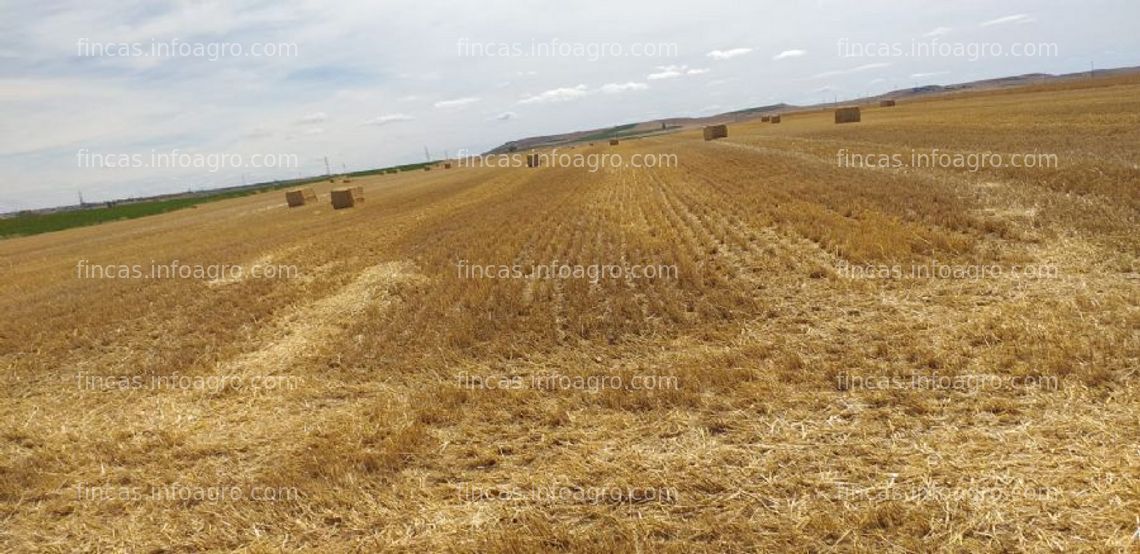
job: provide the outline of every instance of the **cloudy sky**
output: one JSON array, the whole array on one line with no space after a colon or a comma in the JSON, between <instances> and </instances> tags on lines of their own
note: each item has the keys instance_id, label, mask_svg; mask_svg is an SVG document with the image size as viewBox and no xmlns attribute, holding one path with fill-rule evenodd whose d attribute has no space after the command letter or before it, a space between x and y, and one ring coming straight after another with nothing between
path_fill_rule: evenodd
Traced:
<instances>
[{"instance_id":1,"label":"cloudy sky","mask_svg":"<svg viewBox=\"0 0 1140 554\"><path fill-rule=\"evenodd\" d=\"M532 0L151 1L0 0L0 212L75 203L80 191L88 202L325 173L326 155L334 172L422 161L426 146L435 158L464 148L478 153L515 138L593 128L662 117L702 115L779 102L811 103L927 84L944 84L1033 72L1059 73L1140 64L1140 3L1135 0L963 0L952 2L917 0L579 0L567 3Z\"/></svg>"}]
</instances>

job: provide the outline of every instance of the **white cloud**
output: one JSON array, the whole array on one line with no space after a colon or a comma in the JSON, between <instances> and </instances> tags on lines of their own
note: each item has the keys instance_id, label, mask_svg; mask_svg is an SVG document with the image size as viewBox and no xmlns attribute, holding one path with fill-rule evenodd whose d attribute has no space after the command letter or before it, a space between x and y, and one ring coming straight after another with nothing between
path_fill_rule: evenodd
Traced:
<instances>
[{"instance_id":1,"label":"white cloud","mask_svg":"<svg viewBox=\"0 0 1140 554\"><path fill-rule=\"evenodd\" d=\"M708 68L690 68L686 65L669 65L667 66L657 66L658 72L647 76L647 80L659 80L675 78L687 75L698 75L710 72Z\"/></svg>"},{"instance_id":2,"label":"white cloud","mask_svg":"<svg viewBox=\"0 0 1140 554\"><path fill-rule=\"evenodd\" d=\"M439 101L434 104L434 108L446 109L461 108L480 101L480 98L467 97L463 98Z\"/></svg>"},{"instance_id":3,"label":"white cloud","mask_svg":"<svg viewBox=\"0 0 1140 554\"><path fill-rule=\"evenodd\" d=\"M659 80L680 77L687 68L684 66L669 66L660 66L656 68L660 71L653 73L647 76L647 79L652 80Z\"/></svg>"},{"instance_id":4,"label":"white cloud","mask_svg":"<svg viewBox=\"0 0 1140 554\"><path fill-rule=\"evenodd\" d=\"M384 115L365 121L363 125L382 126L398 122L411 121L415 118L406 114L399 113L397 114Z\"/></svg>"},{"instance_id":5,"label":"white cloud","mask_svg":"<svg viewBox=\"0 0 1140 554\"><path fill-rule=\"evenodd\" d=\"M507 111L500 114L495 117L496 120L501 121L506 121L518 118L518 114L514 112Z\"/></svg>"},{"instance_id":6,"label":"white cloud","mask_svg":"<svg viewBox=\"0 0 1140 554\"><path fill-rule=\"evenodd\" d=\"M304 131L303 134L306 135L319 135L324 133L326 131L322 128L312 128Z\"/></svg>"},{"instance_id":7,"label":"white cloud","mask_svg":"<svg viewBox=\"0 0 1140 554\"><path fill-rule=\"evenodd\" d=\"M949 71L938 71L936 72L925 72L915 73L911 75L911 78L919 79L937 76L949 74Z\"/></svg>"},{"instance_id":8,"label":"white cloud","mask_svg":"<svg viewBox=\"0 0 1140 554\"><path fill-rule=\"evenodd\" d=\"M843 70L828 71L814 75L813 78L825 78L845 75L876 69L887 67L891 65L891 63L879 62L875 63L867 64L852 68Z\"/></svg>"},{"instance_id":9,"label":"white cloud","mask_svg":"<svg viewBox=\"0 0 1140 554\"><path fill-rule=\"evenodd\" d=\"M297 123L303 125L319 124L325 122L328 118L327 114L323 112L315 112L307 115L298 120Z\"/></svg>"},{"instance_id":10,"label":"white cloud","mask_svg":"<svg viewBox=\"0 0 1140 554\"><path fill-rule=\"evenodd\" d=\"M612 83L604 85L600 88L600 91L607 94L614 94L629 91L645 90L649 88L647 84L644 83L629 82L622 84Z\"/></svg>"},{"instance_id":11,"label":"white cloud","mask_svg":"<svg viewBox=\"0 0 1140 554\"><path fill-rule=\"evenodd\" d=\"M773 60L780 60L790 58L800 57L806 54L806 51L799 49L792 49L783 51L773 57Z\"/></svg>"},{"instance_id":12,"label":"white cloud","mask_svg":"<svg viewBox=\"0 0 1140 554\"><path fill-rule=\"evenodd\" d=\"M1024 24L1033 22L1037 20L1026 14L1016 14L1014 15L1006 16L986 21L980 24L981 27L986 27L1007 24Z\"/></svg>"},{"instance_id":13,"label":"white cloud","mask_svg":"<svg viewBox=\"0 0 1140 554\"><path fill-rule=\"evenodd\" d=\"M925 37L932 37L943 36L947 34L953 30L949 27L942 27L940 26L928 32L923 35Z\"/></svg>"},{"instance_id":14,"label":"white cloud","mask_svg":"<svg viewBox=\"0 0 1140 554\"><path fill-rule=\"evenodd\" d=\"M518 102L521 104L554 103L576 100L586 96L599 93L606 94L617 94L632 91L648 90L649 84L633 81L624 83L608 83L596 89L592 89L583 84L572 87L567 87L548 90L536 95L527 96Z\"/></svg>"},{"instance_id":15,"label":"white cloud","mask_svg":"<svg viewBox=\"0 0 1140 554\"><path fill-rule=\"evenodd\" d=\"M588 90L584 83L572 88L560 88L545 91L537 95L527 97L519 101L520 104L547 103L568 101L577 99L588 94Z\"/></svg>"},{"instance_id":16,"label":"white cloud","mask_svg":"<svg viewBox=\"0 0 1140 554\"><path fill-rule=\"evenodd\" d=\"M753 52L751 48L733 48L735 49L723 50L715 50L708 53L707 56L716 60L726 60Z\"/></svg>"}]
</instances>

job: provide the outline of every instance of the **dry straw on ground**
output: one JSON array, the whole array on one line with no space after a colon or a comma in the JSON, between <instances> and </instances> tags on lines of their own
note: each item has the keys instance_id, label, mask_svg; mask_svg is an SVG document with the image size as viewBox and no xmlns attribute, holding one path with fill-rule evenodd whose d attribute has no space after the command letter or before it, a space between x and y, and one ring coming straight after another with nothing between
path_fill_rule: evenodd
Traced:
<instances>
[{"instance_id":1,"label":"dry straw on ground","mask_svg":"<svg viewBox=\"0 0 1140 554\"><path fill-rule=\"evenodd\" d=\"M0 369L0 552L1127 552L1134 549L1140 503L1140 288L1133 277L1139 255L1140 78L1131 77L909 102L876 114L874 125L834 127L831 110L800 113L779 132L758 121L733 124L731 140L703 142L686 132L626 142L628 154L677 154L676 167L526 172L505 168L361 178L370 200L349 213L298 209L283 219L280 192L236 198L148 218L0 242ZM890 154L935 147L955 152L1051 152L1062 162L1054 168L855 168L836 165L837 150L857 148ZM94 263L296 265L295 278L249 278L217 284L190 279L80 279L75 266L83 258ZM677 267L668 278L471 278L457 264L548 265L552 262ZM1046 278L895 278L889 268L1056 267ZM237 486L245 499L167 500L83 492ZM176 376L241 379L216 389L131 385ZM550 386L552 374L567 383L657 377L658 388ZM922 386L923 381L992 378L1003 386ZM254 486L296 492L277 499L249 499ZM268 377L292 386L257 388Z\"/></svg>"}]
</instances>

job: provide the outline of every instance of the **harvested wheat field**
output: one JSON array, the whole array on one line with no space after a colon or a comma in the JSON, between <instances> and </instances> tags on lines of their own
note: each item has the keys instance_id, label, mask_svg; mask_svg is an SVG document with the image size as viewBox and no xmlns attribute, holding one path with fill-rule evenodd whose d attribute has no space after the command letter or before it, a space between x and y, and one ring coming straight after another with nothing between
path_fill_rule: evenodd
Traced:
<instances>
[{"instance_id":1,"label":"harvested wheat field","mask_svg":"<svg viewBox=\"0 0 1140 554\"><path fill-rule=\"evenodd\" d=\"M862 124L836 126L830 110L784 114L782 126L738 122L727 139L705 142L699 129L577 149L583 153L672 155L676 163L654 168L473 168L356 178L369 201L338 211L326 201L289 210L278 191L204 205L196 209L0 242L0 360L6 376L0 412L0 551L619 552L1118 552L1136 548L1140 514L1140 79L1132 77L909 101L888 109L864 106ZM921 167L911 156L936 148L942 153L1054 154L1052 167ZM118 278L110 265L171 266L177 278ZM178 267L240 267L220 275L184 275ZM321 199L339 184L316 185Z\"/></svg>"}]
</instances>

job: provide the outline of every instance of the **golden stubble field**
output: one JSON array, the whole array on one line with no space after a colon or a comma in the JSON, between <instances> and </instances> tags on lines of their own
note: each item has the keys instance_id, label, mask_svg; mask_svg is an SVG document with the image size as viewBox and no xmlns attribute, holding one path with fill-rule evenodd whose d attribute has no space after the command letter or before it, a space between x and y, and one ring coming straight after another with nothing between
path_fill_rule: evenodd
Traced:
<instances>
[{"instance_id":1,"label":"golden stubble field","mask_svg":"<svg viewBox=\"0 0 1140 554\"><path fill-rule=\"evenodd\" d=\"M452 169L359 179L369 199L361 208L332 211L324 183L319 205L288 210L280 193L231 200L157 217L0 242L0 392L0 550L57 552L342 551L480 552L1029 551L1117 552L1140 546L1140 262L1140 78L946 98L864 110L863 124L835 126L829 112L786 115L781 125L735 124L726 140L703 142L698 130L569 152L676 155L676 168ZM1055 154L1058 167L985 169L845 167L838 153L893 154L935 148L945 151ZM677 274L658 278L478 278L463 267L544 264L673 267ZM243 266L244 279L85 279L82 267L175 262ZM293 266L298 273L273 279L247 276L254 266ZM997 267L1002 274L969 274L970 269Z\"/></svg>"}]
</instances>

